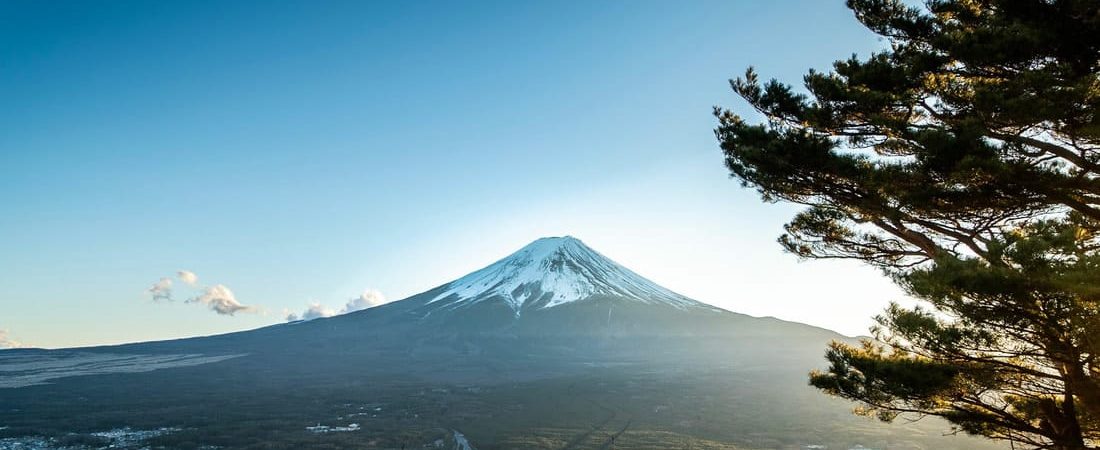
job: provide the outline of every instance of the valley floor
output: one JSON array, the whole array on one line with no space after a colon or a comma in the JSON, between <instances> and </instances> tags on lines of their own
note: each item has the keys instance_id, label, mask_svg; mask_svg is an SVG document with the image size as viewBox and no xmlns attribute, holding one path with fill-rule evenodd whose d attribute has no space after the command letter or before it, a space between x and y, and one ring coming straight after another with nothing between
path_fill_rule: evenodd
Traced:
<instances>
[{"instance_id":1,"label":"valley floor","mask_svg":"<svg viewBox=\"0 0 1100 450\"><path fill-rule=\"evenodd\" d=\"M427 373L399 374L385 369L385 357L354 365L337 358L303 363L249 356L227 359L215 363L147 372L84 376L52 380L50 384L0 389L0 449L59 448L280 448L466 448L481 450L516 449L790 449L823 448L953 449L997 448L977 439L941 436L947 427L940 423L886 425L850 415L851 405L829 399L805 385L804 371L793 371L778 379L774 371L762 366L702 365L688 361L653 363L628 360L580 364L565 372L560 368L568 362L538 358L545 366L526 365L517 357L499 359L482 356L467 358L468 367L452 367L453 374L464 374L459 382Z\"/></svg>"}]
</instances>

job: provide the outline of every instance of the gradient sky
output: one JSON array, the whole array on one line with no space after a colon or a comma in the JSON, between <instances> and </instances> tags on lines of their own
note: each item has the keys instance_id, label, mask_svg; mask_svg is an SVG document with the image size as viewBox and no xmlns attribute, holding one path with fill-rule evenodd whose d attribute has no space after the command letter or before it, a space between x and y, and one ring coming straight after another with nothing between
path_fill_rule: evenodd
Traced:
<instances>
[{"instance_id":1,"label":"gradient sky","mask_svg":"<svg viewBox=\"0 0 1100 450\"><path fill-rule=\"evenodd\" d=\"M712 105L721 105L751 115L726 82L752 64L764 75L797 83L808 68L827 69L833 60L878 49L884 43L861 27L840 1L401 2L291 2L7 1L0 3L0 224L0 331L0 338L45 347L104 344L229 332L283 322L284 310L300 311L314 301L336 309L369 287L393 300L424 291L490 263L539 237L569 234L656 282L694 298L740 312L805 322L850 334L864 334L873 315L902 294L874 270L853 262L799 261L774 242L795 207L766 204L727 176L713 133ZM219 315L197 304L152 301L145 289L182 268L197 273L200 285L225 284L242 303L262 308L259 314Z\"/></svg>"}]
</instances>

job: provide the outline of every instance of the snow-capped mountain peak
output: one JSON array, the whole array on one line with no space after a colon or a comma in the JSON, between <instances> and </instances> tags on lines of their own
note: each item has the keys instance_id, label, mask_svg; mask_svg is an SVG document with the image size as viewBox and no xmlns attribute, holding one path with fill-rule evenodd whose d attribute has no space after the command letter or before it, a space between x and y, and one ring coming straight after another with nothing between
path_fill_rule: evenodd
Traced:
<instances>
[{"instance_id":1,"label":"snow-capped mountain peak","mask_svg":"<svg viewBox=\"0 0 1100 450\"><path fill-rule=\"evenodd\" d=\"M525 308L549 308L602 295L645 303L663 303L677 308L700 307L705 305L664 288L618 264L592 249L576 238L565 236L538 239L510 255L486 267L445 285L442 292L429 301L452 307L460 307L485 301L504 301L517 315Z\"/></svg>"}]
</instances>

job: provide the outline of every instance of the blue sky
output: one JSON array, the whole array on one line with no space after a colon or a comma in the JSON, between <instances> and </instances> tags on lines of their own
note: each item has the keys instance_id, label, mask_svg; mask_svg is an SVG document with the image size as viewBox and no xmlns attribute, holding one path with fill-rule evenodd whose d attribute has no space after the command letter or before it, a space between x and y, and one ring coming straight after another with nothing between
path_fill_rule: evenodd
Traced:
<instances>
[{"instance_id":1,"label":"blue sky","mask_svg":"<svg viewBox=\"0 0 1100 450\"><path fill-rule=\"evenodd\" d=\"M797 83L808 68L827 69L833 60L870 52L884 44L857 23L840 1L760 2L244 2L0 2L0 196L0 330L25 345L56 347L171 338L249 329L283 321L284 310L299 311L312 301L337 308L369 287L398 300L475 270L541 236L569 234L672 290L733 310L806 322L851 334L865 333L871 315L902 295L874 270L847 262L799 262L773 242L794 207L766 204L728 178L712 132L711 106L723 105L751 116L726 82L752 64L764 75ZM179 270L193 271L203 287L222 283L259 314L218 315L201 305L151 301L145 289Z\"/></svg>"}]
</instances>

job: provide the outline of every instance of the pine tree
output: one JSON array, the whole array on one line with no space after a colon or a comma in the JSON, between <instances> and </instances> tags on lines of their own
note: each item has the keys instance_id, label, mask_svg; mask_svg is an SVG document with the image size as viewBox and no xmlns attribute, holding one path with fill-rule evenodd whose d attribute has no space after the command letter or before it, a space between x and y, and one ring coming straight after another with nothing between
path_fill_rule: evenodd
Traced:
<instances>
[{"instance_id":1,"label":"pine tree","mask_svg":"<svg viewBox=\"0 0 1100 450\"><path fill-rule=\"evenodd\" d=\"M786 226L779 244L802 258L855 258L879 267L923 305L912 309L892 304L876 321L873 340L856 347L834 342L826 352L829 369L811 374L811 384L828 393L856 401L861 412L889 421L902 414L942 416L959 431L1048 449L1083 449L1100 447L1100 120L1100 0L935 0L918 7L896 0L848 0L859 22L886 39L890 48L866 57L837 61L829 73L810 71L804 78L804 92L775 80L762 83L751 68L730 87L767 120L753 124L725 109L714 109L719 122L716 133L732 176L758 191L765 201L786 201L806 206Z\"/></svg>"}]
</instances>

